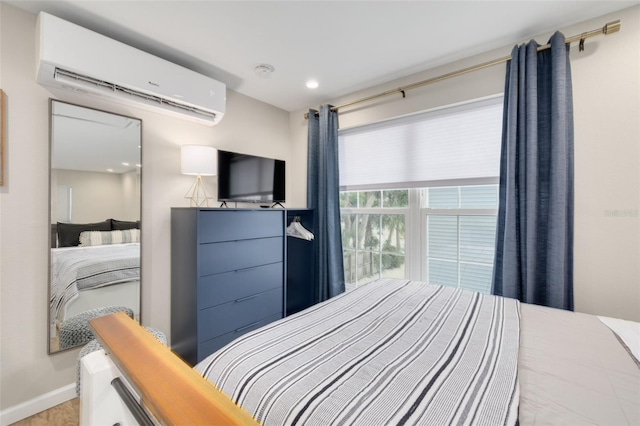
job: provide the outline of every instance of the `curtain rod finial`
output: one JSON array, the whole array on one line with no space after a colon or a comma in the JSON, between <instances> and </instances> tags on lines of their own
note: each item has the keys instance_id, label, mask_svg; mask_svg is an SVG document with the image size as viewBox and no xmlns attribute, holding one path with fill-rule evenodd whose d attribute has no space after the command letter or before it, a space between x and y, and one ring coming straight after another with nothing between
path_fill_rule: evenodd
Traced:
<instances>
[{"instance_id":1,"label":"curtain rod finial","mask_svg":"<svg viewBox=\"0 0 640 426\"><path fill-rule=\"evenodd\" d=\"M617 21L610 22L606 24L603 28L602 32L606 35L611 34L616 32L620 32L621 26L620 20L615 20Z\"/></svg>"}]
</instances>

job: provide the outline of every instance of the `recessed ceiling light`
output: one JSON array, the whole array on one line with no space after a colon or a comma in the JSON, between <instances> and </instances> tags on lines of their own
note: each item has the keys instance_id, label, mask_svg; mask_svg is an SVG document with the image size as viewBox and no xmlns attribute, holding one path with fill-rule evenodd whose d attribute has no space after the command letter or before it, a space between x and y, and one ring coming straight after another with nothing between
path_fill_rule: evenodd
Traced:
<instances>
[{"instance_id":1,"label":"recessed ceiling light","mask_svg":"<svg viewBox=\"0 0 640 426\"><path fill-rule=\"evenodd\" d=\"M136 164L136 167L141 167L141 164Z\"/></svg>"},{"instance_id":2,"label":"recessed ceiling light","mask_svg":"<svg viewBox=\"0 0 640 426\"><path fill-rule=\"evenodd\" d=\"M129 163L127 162L122 162L122 165L125 166L129 166Z\"/></svg>"},{"instance_id":3,"label":"recessed ceiling light","mask_svg":"<svg viewBox=\"0 0 640 426\"><path fill-rule=\"evenodd\" d=\"M319 85L317 81L313 80L310 80L306 82L306 87L310 89L315 89L319 87Z\"/></svg>"},{"instance_id":4,"label":"recessed ceiling light","mask_svg":"<svg viewBox=\"0 0 640 426\"><path fill-rule=\"evenodd\" d=\"M114 172L114 170L110 168L106 170L109 172Z\"/></svg>"}]
</instances>

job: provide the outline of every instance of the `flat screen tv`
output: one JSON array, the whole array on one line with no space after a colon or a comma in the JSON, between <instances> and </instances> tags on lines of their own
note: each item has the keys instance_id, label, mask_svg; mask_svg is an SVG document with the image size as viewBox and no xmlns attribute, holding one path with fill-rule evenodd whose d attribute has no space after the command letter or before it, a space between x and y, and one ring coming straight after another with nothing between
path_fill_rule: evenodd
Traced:
<instances>
[{"instance_id":1,"label":"flat screen tv","mask_svg":"<svg viewBox=\"0 0 640 426\"><path fill-rule=\"evenodd\" d=\"M281 160L218 150L218 200L225 202L269 203L280 203L285 202L285 161Z\"/></svg>"}]
</instances>

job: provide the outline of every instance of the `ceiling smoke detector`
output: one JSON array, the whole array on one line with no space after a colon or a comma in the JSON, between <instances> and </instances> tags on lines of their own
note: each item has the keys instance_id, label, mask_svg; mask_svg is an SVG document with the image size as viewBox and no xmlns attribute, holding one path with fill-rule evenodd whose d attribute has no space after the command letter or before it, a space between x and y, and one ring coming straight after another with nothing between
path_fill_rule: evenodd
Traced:
<instances>
[{"instance_id":1,"label":"ceiling smoke detector","mask_svg":"<svg viewBox=\"0 0 640 426\"><path fill-rule=\"evenodd\" d=\"M254 69L255 73L260 77L265 79L269 78L271 74L275 71L275 69L272 65L268 64L259 64L254 67Z\"/></svg>"}]
</instances>

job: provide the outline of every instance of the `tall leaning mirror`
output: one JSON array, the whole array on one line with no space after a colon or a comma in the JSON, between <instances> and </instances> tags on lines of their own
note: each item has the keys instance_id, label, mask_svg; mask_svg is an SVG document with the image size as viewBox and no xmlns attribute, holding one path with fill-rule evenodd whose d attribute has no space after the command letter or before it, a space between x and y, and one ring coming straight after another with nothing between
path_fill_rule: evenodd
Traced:
<instances>
[{"instance_id":1,"label":"tall leaning mirror","mask_svg":"<svg viewBox=\"0 0 640 426\"><path fill-rule=\"evenodd\" d=\"M89 323L90 319L117 311L124 311L139 322L140 315L140 234L141 198L141 120L58 101L50 100L50 219L49 332L49 354L85 344L93 338Z\"/></svg>"}]
</instances>

